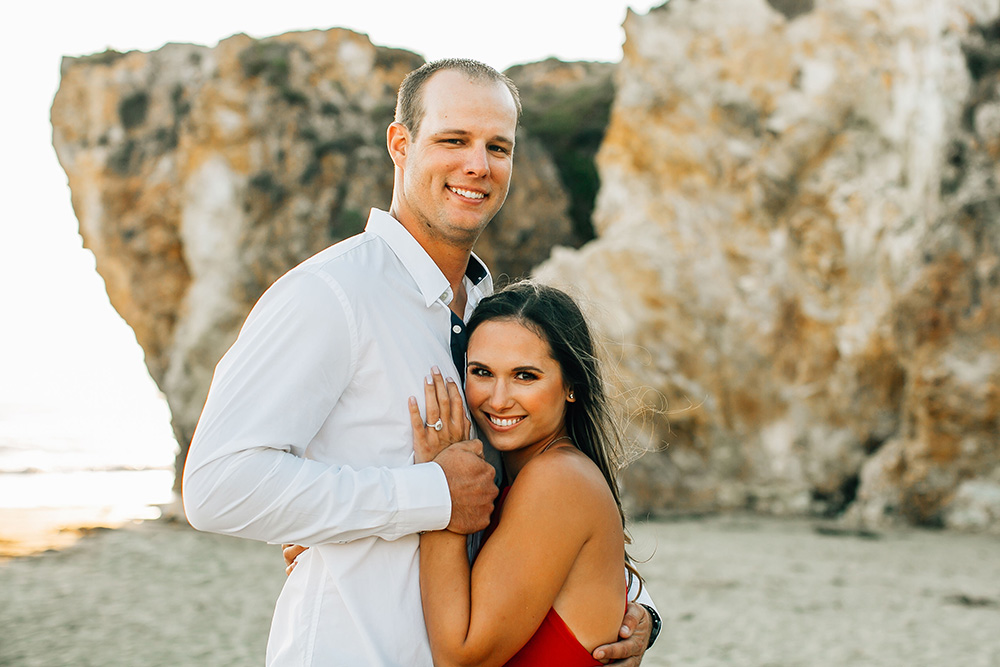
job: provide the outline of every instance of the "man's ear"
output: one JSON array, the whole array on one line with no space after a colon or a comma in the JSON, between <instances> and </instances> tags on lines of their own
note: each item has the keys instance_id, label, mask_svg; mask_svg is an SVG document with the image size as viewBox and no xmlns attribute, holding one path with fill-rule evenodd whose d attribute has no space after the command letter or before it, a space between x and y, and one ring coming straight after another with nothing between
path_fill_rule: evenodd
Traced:
<instances>
[{"instance_id":1,"label":"man's ear","mask_svg":"<svg viewBox=\"0 0 1000 667\"><path fill-rule=\"evenodd\" d=\"M401 168L405 167L408 145L410 141L410 136L408 130L400 122L393 122L388 126L387 133L387 147L391 158L395 166Z\"/></svg>"}]
</instances>

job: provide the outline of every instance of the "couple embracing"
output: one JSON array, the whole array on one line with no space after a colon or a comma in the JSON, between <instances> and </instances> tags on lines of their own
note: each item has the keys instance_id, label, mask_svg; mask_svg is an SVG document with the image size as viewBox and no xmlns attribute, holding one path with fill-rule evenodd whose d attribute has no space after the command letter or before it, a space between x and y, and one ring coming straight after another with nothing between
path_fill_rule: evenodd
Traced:
<instances>
[{"instance_id":1,"label":"couple embracing","mask_svg":"<svg viewBox=\"0 0 1000 667\"><path fill-rule=\"evenodd\" d=\"M625 555L624 521L615 476L620 438L612 423L591 335L577 304L560 290L525 282L493 294L492 278L471 248L507 196L520 106L517 90L505 76L473 60L443 60L412 71L400 86L395 121L387 130L387 146L395 168L390 211L373 209L364 232L322 251L275 282L254 307L234 345L219 363L183 474L187 518L199 529L310 548L285 550L296 560L276 606L267 648L268 665L557 665L638 664L660 625L652 607Z\"/></svg>"}]
</instances>

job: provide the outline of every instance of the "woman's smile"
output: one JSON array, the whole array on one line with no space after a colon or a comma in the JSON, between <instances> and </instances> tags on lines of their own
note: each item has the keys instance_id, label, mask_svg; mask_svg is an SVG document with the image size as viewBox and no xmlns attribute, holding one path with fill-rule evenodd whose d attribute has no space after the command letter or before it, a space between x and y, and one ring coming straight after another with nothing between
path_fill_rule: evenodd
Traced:
<instances>
[{"instance_id":1,"label":"woman's smile","mask_svg":"<svg viewBox=\"0 0 1000 667\"><path fill-rule=\"evenodd\" d=\"M508 417L504 418L486 413L484 413L491 424L495 427L502 429L515 426L526 418L522 416L518 417Z\"/></svg>"}]
</instances>

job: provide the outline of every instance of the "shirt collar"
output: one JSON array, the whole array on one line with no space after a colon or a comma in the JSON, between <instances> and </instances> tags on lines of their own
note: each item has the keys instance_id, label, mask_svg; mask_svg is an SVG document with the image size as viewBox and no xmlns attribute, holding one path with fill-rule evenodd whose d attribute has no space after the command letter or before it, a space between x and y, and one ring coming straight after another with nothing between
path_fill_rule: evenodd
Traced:
<instances>
[{"instance_id":1,"label":"shirt collar","mask_svg":"<svg viewBox=\"0 0 1000 667\"><path fill-rule=\"evenodd\" d=\"M413 278L428 307L440 299L447 305L451 302L453 295L449 282L434 261L411 234L393 217L389 213L372 207L365 230L378 236L383 239ZM465 279L468 288L474 287L485 295L492 291L492 279L486 265L473 253L466 269Z\"/></svg>"}]
</instances>

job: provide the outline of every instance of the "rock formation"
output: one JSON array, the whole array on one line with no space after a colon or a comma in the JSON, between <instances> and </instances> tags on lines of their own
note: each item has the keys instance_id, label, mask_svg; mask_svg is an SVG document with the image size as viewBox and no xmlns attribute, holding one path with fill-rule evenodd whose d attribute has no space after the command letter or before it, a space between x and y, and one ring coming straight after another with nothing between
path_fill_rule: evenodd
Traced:
<instances>
[{"instance_id":1,"label":"rock formation","mask_svg":"<svg viewBox=\"0 0 1000 667\"><path fill-rule=\"evenodd\" d=\"M523 108L522 124L530 129L531 135L542 143L555 161L561 182L570 197L569 211L573 224L575 246L594 238L592 215L599 184L595 160L606 130L614 94L613 74L616 66L610 63L588 62L565 63L554 58L540 62L512 67L506 73L517 85L520 90Z\"/></svg>"},{"instance_id":2,"label":"rock formation","mask_svg":"<svg viewBox=\"0 0 1000 667\"><path fill-rule=\"evenodd\" d=\"M623 62L614 69L594 64L535 63L509 72L522 88L528 133L519 134L512 195L477 249L498 273L523 274L559 245L587 245L557 249L534 273L579 295L608 341L633 438L651 450L624 473L628 501L639 514L737 509L837 516L870 527L889 521L1000 530L1000 110L1000 4L995 0L744 0L672 0L647 15L628 15ZM335 29L256 40L237 35L213 48L169 45L158 51L67 59L53 109L54 143L67 174L85 242L93 250L113 303L135 330L151 373L170 401L179 442L186 448L216 363L259 293L283 271L322 247L359 229L369 205L387 206L391 184L383 143L397 84L421 59L408 52L374 47L363 35Z\"/></svg>"},{"instance_id":3,"label":"rock formation","mask_svg":"<svg viewBox=\"0 0 1000 667\"><path fill-rule=\"evenodd\" d=\"M330 244L362 230L370 206L389 208L393 170L385 146L385 131L393 116L396 90L404 75L424 62L416 53L373 46L366 36L342 29L287 34L259 41L239 34L212 48L172 43L153 53L110 53L64 60L61 85L52 106L53 142L67 177L85 245L93 251L114 307L134 329L152 376L169 401L176 436L180 444L179 471L217 362L234 339L248 311L266 287L295 264ZM574 243L568 198L549 154L526 133L519 132L514 175L507 203L476 248L498 275L522 276L545 257L554 243Z\"/></svg>"},{"instance_id":4,"label":"rock formation","mask_svg":"<svg viewBox=\"0 0 1000 667\"><path fill-rule=\"evenodd\" d=\"M634 429L654 450L627 471L626 486L638 511L749 509L771 512L839 514L870 526L899 517L916 524L1000 528L1000 196L996 165L1000 150L1000 6L973 0L745 0L736 12L727 0L673 0L645 16L629 15L612 117L598 160L601 182L594 222L599 238L576 252L559 250L536 272L544 281L569 284L583 296L610 339L631 399L657 412Z\"/></svg>"}]
</instances>

